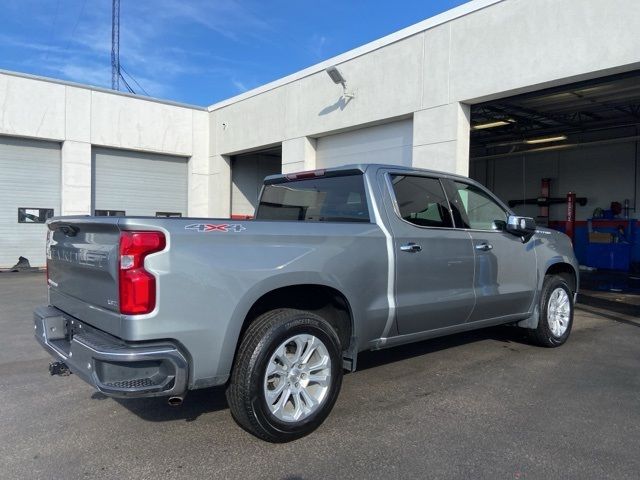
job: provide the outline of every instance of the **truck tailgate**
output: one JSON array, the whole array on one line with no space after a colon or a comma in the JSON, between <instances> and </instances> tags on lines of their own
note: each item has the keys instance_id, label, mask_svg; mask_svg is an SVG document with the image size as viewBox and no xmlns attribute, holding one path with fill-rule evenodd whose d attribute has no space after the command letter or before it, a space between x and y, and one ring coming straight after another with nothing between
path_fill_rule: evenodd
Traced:
<instances>
[{"instance_id":1,"label":"truck tailgate","mask_svg":"<svg viewBox=\"0 0 640 480\"><path fill-rule=\"evenodd\" d=\"M47 256L48 280L52 304L61 308L76 300L90 307L96 307L118 313L118 293L119 231L117 218L71 217L51 220L48 225Z\"/></svg>"}]
</instances>

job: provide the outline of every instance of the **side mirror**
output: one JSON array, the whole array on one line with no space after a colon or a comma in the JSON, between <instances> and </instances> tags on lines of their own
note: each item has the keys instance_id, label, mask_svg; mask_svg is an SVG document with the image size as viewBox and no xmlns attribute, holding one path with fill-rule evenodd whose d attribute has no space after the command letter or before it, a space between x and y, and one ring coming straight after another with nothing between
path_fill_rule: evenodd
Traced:
<instances>
[{"instance_id":1,"label":"side mirror","mask_svg":"<svg viewBox=\"0 0 640 480\"><path fill-rule=\"evenodd\" d=\"M535 233L536 229L536 224L534 219L530 217L525 217L513 215L510 215L507 220L507 224L506 229L509 233L522 237L523 242L527 242Z\"/></svg>"}]
</instances>

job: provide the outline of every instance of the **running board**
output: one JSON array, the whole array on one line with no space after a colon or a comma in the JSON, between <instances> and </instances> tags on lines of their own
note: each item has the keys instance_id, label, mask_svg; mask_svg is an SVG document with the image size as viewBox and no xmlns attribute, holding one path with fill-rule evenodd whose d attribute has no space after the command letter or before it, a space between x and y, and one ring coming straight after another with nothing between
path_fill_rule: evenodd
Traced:
<instances>
[{"instance_id":1,"label":"running board","mask_svg":"<svg viewBox=\"0 0 640 480\"><path fill-rule=\"evenodd\" d=\"M370 341L369 346L371 350L377 350L439 337L462 332L488 327L510 323L528 318L531 314L514 314L486 320L482 320L420 332L395 336L386 338L380 338Z\"/></svg>"}]
</instances>

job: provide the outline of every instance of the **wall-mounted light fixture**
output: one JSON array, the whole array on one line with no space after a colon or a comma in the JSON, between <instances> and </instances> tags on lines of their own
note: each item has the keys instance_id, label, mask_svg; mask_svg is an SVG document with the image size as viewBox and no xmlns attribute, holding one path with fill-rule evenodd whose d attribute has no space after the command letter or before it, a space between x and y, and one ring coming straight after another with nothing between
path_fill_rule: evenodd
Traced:
<instances>
[{"instance_id":1,"label":"wall-mounted light fixture","mask_svg":"<svg viewBox=\"0 0 640 480\"><path fill-rule=\"evenodd\" d=\"M346 80L337 67L333 66L326 69L327 73L331 79L335 84L340 84L343 88L343 97L348 98L346 99L351 99L355 98L355 93L347 91Z\"/></svg>"}]
</instances>

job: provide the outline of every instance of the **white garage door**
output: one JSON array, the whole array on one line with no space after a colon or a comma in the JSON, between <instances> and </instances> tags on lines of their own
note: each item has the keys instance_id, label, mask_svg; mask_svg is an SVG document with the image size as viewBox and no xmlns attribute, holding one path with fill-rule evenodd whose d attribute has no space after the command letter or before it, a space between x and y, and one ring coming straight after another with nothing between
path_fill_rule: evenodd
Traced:
<instances>
[{"instance_id":1,"label":"white garage door","mask_svg":"<svg viewBox=\"0 0 640 480\"><path fill-rule=\"evenodd\" d=\"M187 158L129 151L93 148L93 176L94 214L99 215L158 216L187 216Z\"/></svg>"},{"instance_id":2,"label":"white garage door","mask_svg":"<svg viewBox=\"0 0 640 480\"><path fill-rule=\"evenodd\" d=\"M55 143L5 137L0 137L0 268L10 267L16 264L20 256L27 258L32 266L45 266L45 245L46 229L44 222L49 215L60 215L61 198L60 194L61 174L60 145Z\"/></svg>"},{"instance_id":3,"label":"white garage door","mask_svg":"<svg viewBox=\"0 0 640 480\"><path fill-rule=\"evenodd\" d=\"M323 137L317 139L316 156L316 162L317 168L326 168L355 163L380 163L410 166L412 157L412 141L413 127L412 120L409 119Z\"/></svg>"}]
</instances>

